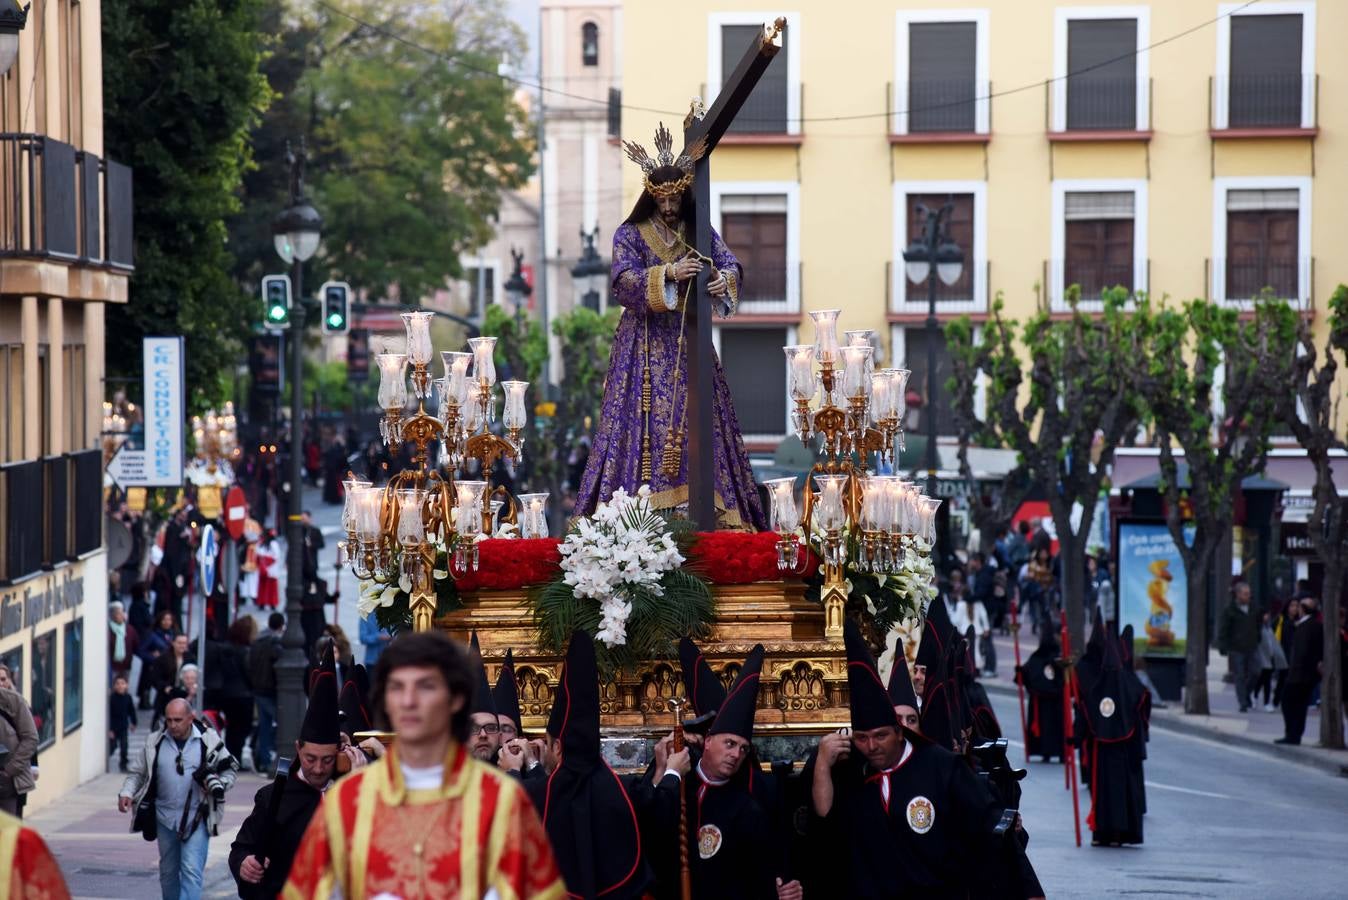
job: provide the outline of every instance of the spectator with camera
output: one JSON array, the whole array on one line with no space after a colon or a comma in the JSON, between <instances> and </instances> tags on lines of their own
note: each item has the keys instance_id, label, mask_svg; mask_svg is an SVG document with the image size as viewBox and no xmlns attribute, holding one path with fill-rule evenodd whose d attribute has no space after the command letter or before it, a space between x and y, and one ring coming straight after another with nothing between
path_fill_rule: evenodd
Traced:
<instances>
[{"instance_id":1,"label":"spectator with camera","mask_svg":"<svg viewBox=\"0 0 1348 900\"><path fill-rule=\"evenodd\" d=\"M161 894L164 900L195 900L200 897L210 837L218 834L226 792L234 784L238 764L229 753L218 733L206 723L194 718L192 707L185 699L175 698L167 704L163 729L151 732L141 752L135 755L118 799L119 812L134 812L131 828L148 840L158 840Z\"/></svg>"}]
</instances>

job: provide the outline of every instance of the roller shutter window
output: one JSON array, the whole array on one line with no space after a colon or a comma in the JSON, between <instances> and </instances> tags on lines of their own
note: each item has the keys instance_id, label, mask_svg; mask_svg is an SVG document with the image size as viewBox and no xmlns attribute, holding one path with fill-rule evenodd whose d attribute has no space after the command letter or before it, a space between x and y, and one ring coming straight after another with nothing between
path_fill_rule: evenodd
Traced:
<instances>
[{"instance_id":1,"label":"roller shutter window","mask_svg":"<svg viewBox=\"0 0 1348 900\"><path fill-rule=\"evenodd\" d=\"M947 22L943 23L914 23L909 25L909 79L907 95L908 132L975 132L976 80L976 24L972 22Z\"/></svg>"},{"instance_id":2,"label":"roller shutter window","mask_svg":"<svg viewBox=\"0 0 1348 900\"><path fill-rule=\"evenodd\" d=\"M772 62L766 69L727 130L733 134L784 134L788 132L788 55L792 51L788 32L783 38L783 45ZM758 38L762 30L760 25L722 25L721 68L723 82L734 72L750 43Z\"/></svg>"},{"instance_id":3,"label":"roller shutter window","mask_svg":"<svg viewBox=\"0 0 1348 900\"><path fill-rule=\"evenodd\" d=\"M720 337L720 356L742 434L775 436L785 434L787 409L787 393L785 359L782 348L787 342L787 331L783 328L736 328L721 328Z\"/></svg>"},{"instance_id":4,"label":"roller shutter window","mask_svg":"<svg viewBox=\"0 0 1348 900\"><path fill-rule=\"evenodd\" d=\"M1270 127L1299 127L1302 120L1302 16L1298 14L1233 16L1230 25L1229 99L1228 125L1233 128Z\"/></svg>"},{"instance_id":5,"label":"roller shutter window","mask_svg":"<svg viewBox=\"0 0 1348 900\"><path fill-rule=\"evenodd\" d=\"M1066 126L1068 130L1134 130L1137 126L1137 23L1136 19L1098 19L1068 21L1067 86L1067 105Z\"/></svg>"}]
</instances>

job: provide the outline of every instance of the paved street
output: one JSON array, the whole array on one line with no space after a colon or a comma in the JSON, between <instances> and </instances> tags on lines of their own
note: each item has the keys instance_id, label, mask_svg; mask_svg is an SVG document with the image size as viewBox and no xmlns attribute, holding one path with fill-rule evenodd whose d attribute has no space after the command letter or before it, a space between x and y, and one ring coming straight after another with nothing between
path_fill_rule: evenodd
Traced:
<instances>
[{"instance_id":1,"label":"paved street","mask_svg":"<svg viewBox=\"0 0 1348 900\"><path fill-rule=\"evenodd\" d=\"M1084 820L1089 810L1089 794L1080 792L1084 846L1075 848L1070 795L1064 788L1063 765L1034 762L1024 783L1023 814L1031 834L1030 855L1049 897L1099 897L1112 895L1240 898L1296 897L1305 900L1343 896L1343 865L1348 852L1348 781L1302 764L1283 762L1268 753L1153 727L1145 770L1148 812L1144 820L1144 845L1127 848L1092 848ZM991 695L1000 720L1013 742L1012 763L1024 766L1023 744L1013 736L1019 727L1014 694L996 692Z\"/></svg>"}]
</instances>

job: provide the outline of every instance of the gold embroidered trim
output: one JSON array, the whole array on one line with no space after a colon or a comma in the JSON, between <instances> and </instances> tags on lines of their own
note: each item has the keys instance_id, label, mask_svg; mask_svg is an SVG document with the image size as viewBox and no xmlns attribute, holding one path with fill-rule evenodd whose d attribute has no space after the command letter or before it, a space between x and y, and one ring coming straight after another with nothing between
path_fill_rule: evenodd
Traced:
<instances>
[{"instance_id":1,"label":"gold embroidered trim","mask_svg":"<svg viewBox=\"0 0 1348 900\"><path fill-rule=\"evenodd\" d=\"M722 273L725 277L727 281L728 289L727 293L728 307L724 315L726 317L732 316L736 313L738 304L738 288L737 277L735 273L728 271Z\"/></svg>"},{"instance_id":2,"label":"gold embroidered trim","mask_svg":"<svg viewBox=\"0 0 1348 900\"><path fill-rule=\"evenodd\" d=\"M656 230L653 220L648 220L637 225L638 232L651 250L665 263L671 263L676 261L683 255L678 252L683 236L683 229L681 225L676 233L678 237L673 246L667 245Z\"/></svg>"},{"instance_id":3,"label":"gold embroidered trim","mask_svg":"<svg viewBox=\"0 0 1348 900\"><path fill-rule=\"evenodd\" d=\"M651 507L656 510L673 509L687 504L689 491L687 484L653 493L650 498ZM717 490L714 494L714 505L718 514L717 530L747 530L739 511L728 509L721 494Z\"/></svg>"},{"instance_id":4,"label":"gold embroidered trim","mask_svg":"<svg viewBox=\"0 0 1348 900\"><path fill-rule=\"evenodd\" d=\"M646 300L649 308L654 312L665 313L670 311L666 303L664 291L665 280L664 275L664 265L650 267L646 271Z\"/></svg>"}]
</instances>

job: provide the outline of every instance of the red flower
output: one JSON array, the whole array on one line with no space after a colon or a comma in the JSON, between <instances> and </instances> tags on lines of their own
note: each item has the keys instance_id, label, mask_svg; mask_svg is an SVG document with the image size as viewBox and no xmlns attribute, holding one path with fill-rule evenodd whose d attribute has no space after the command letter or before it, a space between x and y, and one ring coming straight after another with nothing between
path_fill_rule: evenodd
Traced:
<instances>
[{"instance_id":1,"label":"red flower","mask_svg":"<svg viewBox=\"0 0 1348 900\"><path fill-rule=\"evenodd\" d=\"M534 539L487 539L478 544L479 570L455 575L456 588L462 593L483 591L516 590L550 582L560 575L559 540L548 538Z\"/></svg>"}]
</instances>

